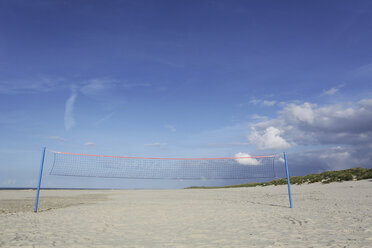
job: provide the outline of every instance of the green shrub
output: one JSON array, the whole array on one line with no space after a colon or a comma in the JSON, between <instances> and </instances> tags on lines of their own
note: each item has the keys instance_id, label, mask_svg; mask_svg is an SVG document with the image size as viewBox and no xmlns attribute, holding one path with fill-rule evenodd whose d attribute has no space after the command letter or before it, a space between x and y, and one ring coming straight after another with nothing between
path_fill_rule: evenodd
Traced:
<instances>
[{"instance_id":1,"label":"green shrub","mask_svg":"<svg viewBox=\"0 0 372 248\"><path fill-rule=\"evenodd\" d=\"M294 176L290 177L290 183L299 185L305 183L311 183L322 182L323 184L327 184L332 182L336 182L349 181L356 179L356 180L371 179L372 177L372 168L370 169L363 168L357 167L357 168L335 171L328 171L317 174L311 174L304 176ZM191 188L206 188L204 189L213 188L224 188L247 187L265 186L272 185L283 185L287 184L287 178L279 179L263 183L251 183L235 185L226 186L218 187L188 187Z\"/></svg>"},{"instance_id":2,"label":"green shrub","mask_svg":"<svg viewBox=\"0 0 372 248\"><path fill-rule=\"evenodd\" d=\"M372 178L372 168L370 169L367 170L367 172L366 170L364 174L357 176L357 180L370 179Z\"/></svg>"}]
</instances>

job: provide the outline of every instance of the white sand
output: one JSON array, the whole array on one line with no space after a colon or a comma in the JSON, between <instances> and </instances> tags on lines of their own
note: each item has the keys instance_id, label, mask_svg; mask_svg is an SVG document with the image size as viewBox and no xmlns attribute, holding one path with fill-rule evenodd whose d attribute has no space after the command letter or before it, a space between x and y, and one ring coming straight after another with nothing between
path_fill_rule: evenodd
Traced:
<instances>
[{"instance_id":1,"label":"white sand","mask_svg":"<svg viewBox=\"0 0 372 248\"><path fill-rule=\"evenodd\" d=\"M42 191L40 201L40 213L32 213L32 207L35 191L0 191L0 228L0 247L138 247L359 247L372 247L372 180L337 183L325 185L317 184L292 186L294 209L289 209L287 190L286 186L205 190L126 190L90 191L84 190ZM13 207L18 204L24 207Z\"/></svg>"}]
</instances>

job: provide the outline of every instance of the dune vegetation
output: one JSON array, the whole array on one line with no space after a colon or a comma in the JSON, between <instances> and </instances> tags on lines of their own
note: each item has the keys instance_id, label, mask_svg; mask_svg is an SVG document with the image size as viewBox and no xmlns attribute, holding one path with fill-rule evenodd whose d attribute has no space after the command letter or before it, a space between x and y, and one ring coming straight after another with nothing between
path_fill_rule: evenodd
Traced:
<instances>
[{"instance_id":1,"label":"dune vegetation","mask_svg":"<svg viewBox=\"0 0 372 248\"><path fill-rule=\"evenodd\" d=\"M358 168L346 169L347 170L329 171L315 174L311 174L304 176L291 176L290 179L291 184L295 184L300 185L306 183L315 183L319 182L325 184L333 182L338 182L358 180L368 179L372 179L372 168L369 169L357 167ZM268 182L256 183L249 183L243 184L214 187L196 186L188 187L188 189L193 189L197 188L198 189L203 188L207 189L218 188L229 188L246 187L250 187L275 185L284 185L288 183L286 177L281 179L273 180Z\"/></svg>"}]
</instances>

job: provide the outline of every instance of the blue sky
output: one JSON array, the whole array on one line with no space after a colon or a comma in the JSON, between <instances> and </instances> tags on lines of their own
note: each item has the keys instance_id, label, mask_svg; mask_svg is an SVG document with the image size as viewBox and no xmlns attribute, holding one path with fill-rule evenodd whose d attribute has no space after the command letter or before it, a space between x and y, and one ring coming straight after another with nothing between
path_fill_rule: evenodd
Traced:
<instances>
[{"instance_id":1,"label":"blue sky","mask_svg":"<svg viewBox=\"0 0 372 248\"><path fill-rule=\"evenodd\" d=\"M233 156L240 152L251 154L266 154L288 152L292 174L297 175L333 169L341 169L359 166L372 167L372 161L372 42L372 5L369 1L120 1L0 1L0 187L34 187L38 171L41 147L46 146L52 150L71 152L128 156L187 157L216 157ZM158 187L177 187L175 182L160 182ZM75 185L74 179L65 179L61 185ZM91 185L111 184L112 180L103 182L86 182ZM128 186L117 180L118 185Z\"/></svg>"}]
</instances>

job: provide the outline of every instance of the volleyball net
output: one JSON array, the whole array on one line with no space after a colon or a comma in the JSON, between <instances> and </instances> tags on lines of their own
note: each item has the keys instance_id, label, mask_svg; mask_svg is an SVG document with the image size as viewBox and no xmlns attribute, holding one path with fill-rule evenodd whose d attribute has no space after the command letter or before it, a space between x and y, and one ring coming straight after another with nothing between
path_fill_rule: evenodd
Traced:
<instances>
[{"instance_id":1,"label":"volleyball net","mask_svg":"<svg viewBox=\"0 0 372 248\"><path fill-rule=\"evenodd\" d=\"M237 179L260 178L275 178L275 170L274 163L275 155L260 156L213 158L163 158L141 157L131 157L113 156L82 154L50 151L52 154L52 166L49 174L63 176L95 177L114 178L141 179L182 179L186 180L211 179Z\"/></svg>"},{"instance_id":2,"label":"volleyball net","mask_svg":"<svg viewBox=\"0 0 372 248\"><path fill-rule=\"evenodd\" d=\"M49 175L60 176L88 177L111 178L141 179L186 180L230 179L276 178L276 171L275 167L276 155L254 156L248 156L248 154L239 153L233 157L207 158L165 158L143 157L133 157L115 156L84 154L53 151L43 149L35 207L35 213L37 210L40 187L42 178L44 162L46 157ZM289 174L286 159L286 155L284 152L284 156L290 201L290 207L292 207L290 192Z\"/></svg>"}]
</instances>

